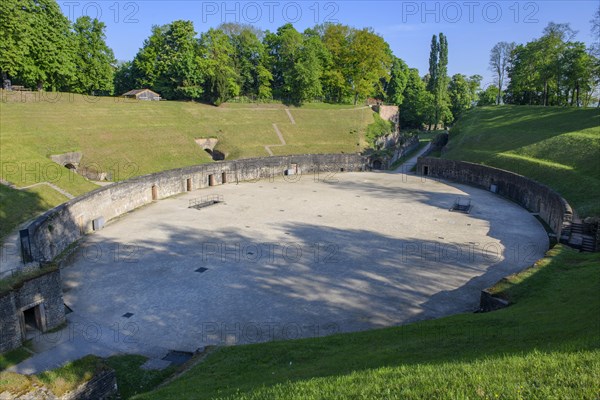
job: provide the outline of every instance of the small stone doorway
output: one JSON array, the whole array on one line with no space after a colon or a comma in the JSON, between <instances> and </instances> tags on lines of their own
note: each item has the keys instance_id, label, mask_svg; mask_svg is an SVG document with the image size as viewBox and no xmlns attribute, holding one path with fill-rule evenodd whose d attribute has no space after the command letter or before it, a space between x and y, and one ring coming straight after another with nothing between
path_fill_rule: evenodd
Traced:
<instances>
[{"instance_id":1,"label":"small stone doorway","mask_svg":"<svg viewBox=\"0 0 600 400\"><path fill-rule=\"evenodd\" d=\"M20 319L21 331L23 339L27 340L40 334L40 333L45 331L45 318L44 307L43 303L41 303L36 305L29 308L23 309L20 315Z\"/></svg>"}]
</instances>

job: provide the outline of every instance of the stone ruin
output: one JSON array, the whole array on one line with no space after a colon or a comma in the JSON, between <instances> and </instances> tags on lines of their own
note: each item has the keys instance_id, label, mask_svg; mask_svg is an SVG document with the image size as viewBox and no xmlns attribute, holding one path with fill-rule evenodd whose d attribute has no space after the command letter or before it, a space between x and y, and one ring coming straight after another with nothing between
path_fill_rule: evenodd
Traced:
<instances>
[{"instance_id":1,"label":"stone ruin","mask_svg":"<svg viewBox=\"0 0 600 400\"><path fill-rule=\"evenodd\" d=\"M82 163L83 154L80 152L70 152L56 155L51 155L50 157L52 161L92 181L104 181L111 180L107 172L102 172L91 166L87 166Z\"/></svg>"},{"instance_id":2,"label":"stone ruin","mask_svg":"<svg viewBox=\"0 0 600 400\"><path fill-rule=\"evenodd\" d=\"M197 138L195 140L196 144L200 146L203 150L209 154L214 161L220 161L225 160L226 154L218 150L215 150L215 148L218 143L218 138Z\"/></svg>"}]
</instances>

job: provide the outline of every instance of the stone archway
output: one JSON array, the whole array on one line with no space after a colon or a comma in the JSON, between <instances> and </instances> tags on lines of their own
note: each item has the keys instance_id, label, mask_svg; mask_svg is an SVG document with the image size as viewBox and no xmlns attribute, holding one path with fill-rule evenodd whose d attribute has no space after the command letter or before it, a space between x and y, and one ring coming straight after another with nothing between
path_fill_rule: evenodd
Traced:
<instances>
[{"instance_id":1,"label":"stone archway","mask_svg":"<svg viewBox=\"0 0 600 400\"><path fill-rule=\"evenodd\" d=\"M225 160L226 154L221 151L215 149L219 139L213 138L198 138L194 140L205 152L209 154L214 161L220 161Z\"/></svg>"},{"instance_id":2,"label":"stone archway","mask_svg":"<svg viewBox=\"0 0 600 400\"><path fill-rule=\"evenodd\" d=\"M50 155L51 160L60 165L70 170L75 171L77 170L81 162L83 156L81 152L71 152L62 154L54 155Z\"/></svg>"}]
</instances>

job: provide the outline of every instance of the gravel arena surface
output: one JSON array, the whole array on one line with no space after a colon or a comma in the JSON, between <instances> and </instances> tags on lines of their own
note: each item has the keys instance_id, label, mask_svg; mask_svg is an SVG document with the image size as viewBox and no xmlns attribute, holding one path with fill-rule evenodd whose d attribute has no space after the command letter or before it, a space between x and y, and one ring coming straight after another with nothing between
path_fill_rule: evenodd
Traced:
<instances>
[{"instance_id":1,"label":"gravel arena surface","mask_svg":"<svg viewBox=\"0 0 600 400\"><path fill-rule=\"evenodd\" d=\"M543 256L548 247L548 235L534 216L516 204L481 189L387 172L367 172L321 177L297 175L250 183L230 184L199 190L156 202L109 223L105 228L86 237L62 272L65 302L75 313L111 333L116 330L138 344L190 352L209 344L237 344L317 336L390 326L478 309L480 291L507 275L522 270ZM200 209L189 208L190 200L221 194L224 202ZM457 199L471 200L472 208L469 214L448 211Z\"/></svg>"}]
</instances>

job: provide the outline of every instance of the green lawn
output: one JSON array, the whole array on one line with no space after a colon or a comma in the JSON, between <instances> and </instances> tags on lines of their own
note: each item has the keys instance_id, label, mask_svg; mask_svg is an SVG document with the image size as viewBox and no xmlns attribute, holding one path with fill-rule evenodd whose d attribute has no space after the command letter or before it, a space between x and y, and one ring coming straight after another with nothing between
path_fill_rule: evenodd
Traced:
<instances>
[{"instance_id":1,"label":"green lawn","mask_svg":"<svg viewBox=\"0 0 600 400\"><path fill-rule=\"evenodd\" d=\"M453 398L460 399L599 399L600 392L600 254L586 254L558 245L532 268L503 280L492 291L512 302L511 307L491 313L459 315L397 327L312 339L220 348L173 382L155 391L149 391L173 371L143 372L138 368L145 359L134 356L106 361L116 369L122 395L139 399L305 399L368 399L372 398L405 399ZM600 207L597 203L600 178L598 155L600 148L599 115L597 110L505 106L477 109L469 112L451 132L450 150L444 157L482 163L518 172L554 187L568 199L581 215L600 215ZM372 119L370 110L318 105L290 109L297 125L292 125L281 105L246 106L238 104L217 108L189 103L165 103L138 104L140 112L128 111L140 119L149 111L162 117L173 136L173 143L188 143L198 136L217 136L224 151L230 152L230 157L264 155L264 145L278 142L271 123L277 123L291 149L300 153L331 148L349 152L364 140L358 126L366 126ZM102 140L116 152L120 146L129 151L130 159L148 151L158 157L155 164L143 159L146 170L173 162L169 156L160 157L159 145L142 140L144 133L138 131L126 145L102 136L98 129L89 135L75 129L76 122L62 121L80 133L65 141L61 151L78 150L86 152L81 143ZM37 132L47 129L40 126L38 130L29 132L21 140L15 132L10 141L28 143L12 151L23 151L22 156L43 159L48 155L35 145ZM82 371L97 367L95 362L87 361L43 377L71 385L68 376L87 377ZM18 194L41 210L51 204L43 193L13 191L8 196L16 208L20 201L12 198ZM0 383L24 388L32 383L21 376L0 373ZM203 154L191 143L176 161L181 163ZM143 127L159 144L162 137L149 121ZM81 106L80 115L120 106L104 104L92 112ZM72 191L83 190L87 182L68 182ZM44 141L58 140L67 133L55 136L45 130ZM2 104L2 123L4 128L6 104ZM131 138L124 128L117 137ZM42 207L36 204L35 197L47 203ZM254 136L242 128L253 126ZM275 147L274 151L285 153L284 148Z\"/></svg>"},{"instance_id":2,"label":"green lawn","mask_svg":"<svg viewBox=\"0 0 600 400\"><path fill-rule=\"evenodd\" d=\"M31 356L31 353L23 347L18 348L0 355L0 371L4 370L14 365L18 364Z\"/></svg>"},{"instance_id":3,"label":"green lawn","mask_svg":"<svg viewBox=\"0 0 600 400\"><path fill-rule=\"evenodd\" d=\"M83 383L90 380L97 371L107 368L111 368L115 370L120 395L122 400L128 400L138 393L142 393L152 389L173 374L178 369L174 367L169 367L163 370L144 370L139 367L148 359L138 355L122 355L114 356L104 359L94 356L87 356L56 369L35 375L29 376L3 371L2 369L18 363L29 356L29 352L21 348L0 356L0 394L5 391L15 395L27 393L36 386L43 385L52 391L55 395L60 396L76 388Z\"/></svg>"},{"instance_id":4,"label":"green lawn","mask_svg":"<svg viewBox=\"0 0 600 400\"><path fill-rule=\"evenodd\" d=\"M516 172L546 184L561 193L571 204L582 217L600 215L600 160L600 110L567 108L513 106L475 108L467 113L451 131L449 146L450 150L442 156L446 158L480 163Z\"/></svg>"},{"instance_id":5,"label":"green lawn","mask_svg":"<svg viewBox=\"0 0 600 400\"><path fill-rule=\"evenodd\" d=\"M120 355L110 357L105 360L107 366L115 370L120 395L122 400L127 400L139 393L143 393L153 389L175 372L177 368L172 366L162 370L146 370L139 368L145 363L148 358L138 355Z\"/></svg>"},{"instance_id":6,"label":"green lawn","mask_svg":"<svg viewBox=\"0 0 600 400\"><path fill-rule=\"evenodd\" d=\"M181 377L161 389L139 396L134 399L214 399L219 398L266 399L362 399L373 398L406 399L455 398L511 399L528 398L548 399L557 398L597 399L600 395L600 297L600 254L581 254L558 245L531 269L505 280L497 290L514 303L508 308L491 313L460 315L398 327L312 339L221 348Z\"/></svg>"},{"instance_id":7,"label":"green lawn","mask_svg":"<svg viewBox=\"0 0 600 400\"><path fill-rule=\"evenodd\" d=\"M106 97L92 98L64 93L46 94L41 98L35 93L24 99L20 93L1 92L0 106L0 178L22 187L45 181L51 182L75 196L99 187L93 183L56 165L49 159L49 155L75 151L83 152L82 164L111 174L115 180L123 180L134 176L197 164L211 162L210 156L193 141L197 137L215 137L219 139L217 149L227 154L227 159L268 156L264 146L280 143L272 124L277 124L289 146L272 148L276 155L311 153L343 152L350 153L360 151L365 144L363 137L365 128L372 118L372 111L368 108L315 103L299 108L291 106L290 111L297 123L293 126L282 104L224 104L221 108L192 102L140 102ZM63 195L46 186L32 188L22 192L0 186L0 240L20 223L66 200Z\"/></svg>"},{"instance_id":8,"label":"green lawn","mask_svg":"<svg viewBox=\"0 0 600 400\"><path fill-rule=\"evenodd\" d=\"M39 186L25 190L19 190L13 189L4 185L0 185L0 240L7 235L20 224L42 213L46 210L62 203L68 200L65 196L58 192L47 186Z\"/></svg>"}]
</instances>

